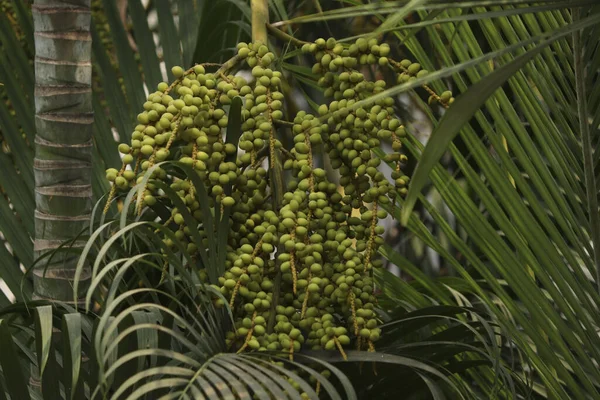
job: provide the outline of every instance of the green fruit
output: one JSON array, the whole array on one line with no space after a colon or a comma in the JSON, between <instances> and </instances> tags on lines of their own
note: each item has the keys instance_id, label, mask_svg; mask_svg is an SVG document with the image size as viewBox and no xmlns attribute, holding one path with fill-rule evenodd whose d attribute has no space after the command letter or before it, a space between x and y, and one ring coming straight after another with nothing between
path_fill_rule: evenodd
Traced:
<instances>
[{"instance_id":1,"label":"green fruit","mask_svg":"<svg viewBox=\"0 0 600 400\"><path fill-rule=\"evenodd\" d=\"M228 279L224 282L223 286L228 289L233 289L236 285L236 281L232 279Z\"/></svg>"},{"instance_id":2,"label":"green fruit","mask_svg":"<svg viewBox=\"0 0 600 400\"><path fill-rule=\"evenodd\" d=\"M363 213L362 212L361 219L364 221L371 221L373 217L373 213L370 210Z\"/></svg>"},{"instance_id":3,"label":"green fruit","mask_svg":"<svg viewBox=\"0 0 600 400\"><path fill-rule=\"evenodd\" d=\"M370 335L369 339L374 342L378 340L380 337L380 332L379 334L378 330L372 330Z\"/></svg>"},{"instance_id":4,"label":"green fruit","mask_svg":"<svg viewBox=\"0 0 600 400\"><path fill-rule=\"evenodd\" d=\"M106 179L112 182L114 182L117 177L117 175L118 171L111 169L109 170L107 170L106 177Z\"/></svg>"},{"instance_id":5,"label":"green fruit","mask_svg":"<svg viewBox=\"0 0 600 400\"><path fill-rule=\"evenodd\" d=\"M352 89L346 89L343 93L343 97L347 99L353 98L355 95L355 91Z\"/></svg>"},{"instance_id":6,"label":"green fruit","mask_svg":"<svg viewBox=\"0 0 600 400\"><path fill-rule=\"evenodd\" d=\"M118 148L119 152L123 154L127 154L129 153L131 149L130 149L129 145L125 144L126 143L121 143Z\"/></svg>"},{"instance_id":7,"label":"green fruit","mask_svg":"<svg viewBox=\"0 0 600 400\"><path fill-rule=\"evenodd\" d=\"M356 103L385 90L385 82L356 72L357 64L389 65L390 46L361 38L349 47L332 39L320 39L303 47L303 52L310 52L316 60L313 70L318 76L318 84L333 101L320 105L314 115L298 111L291 126L293 147L286 150L279 139L271 137L273 119L283 119L284 96L277 88L281 83L282 73L271 68L275 55L262 43L240 43L237 47L238 58L244 59L254 75L251 82L227 72L218 76L197 65L188 72L177 66L171 72L178 78L172 83L161 82L143 105L130 144L118 145L125 165L138 161L135 174L129 167L121 174L115 169L106 170L107 179L126 190L132 181L141 185L143 173L155 163L171 159L193 167L198 176L192 179L156 167L143 195L145 206L160 203L171 210L175 237L196 257L199 246L209 247L209 226L207 216L226 218L230 233L224 252L225 268L215 287L225 298L212 298L214 306L225 307L236 289L232 311L235 326L226 335L226 343L234 350L240 348L252 330L245 350L299 351L303 343L307 348L336 350L336 341L346 347L350 342L349 328L358 323L361 338L377 339L380 332L374 311L373 282L368 273L383 263L375 256L382 243L383 227L375 226L371 237L371 222L386 215L381 206L369 211L368 203L389 204L391 199L407 189L408 179L403 172L394 170L390 183L378 169L381 161L372 151L389 139L394 151L384 159L392 163L404 163L408 159L400 152L401 144L396 138L407 134L395 115L393 97L382 97L367 106ZM281 194L281 206L275 211L272 206L273 189L271 171L257 165L268 162L272 144L280 153L287 181ZM235 96L243 96L241 135L237 144L221 138L229 123L227 106ZM341 195L322 168L317 168L311 156L321 148L328 153L333 168L338 170L345 194ZM175 208L170 197L163 195L157 182L166 184L179 196L186 210ZM208 204L200 204L196 184L205 184ZM412 75L404 71L400 79L414 79L424 73L419 66ZM275 289L281 290L274 316L270 315ZM196 227L188 226L181 212L190 212ZM276 322L273 333L266 332L267 321L274 317ZM169 235L162 238L166 246L175 249L174 239ZM354 294L355 321L347 298ZM445 92L439 98L448 105L453 97ZM201 282L209 282L204 269L199 276ZM197 228L201 237L192 237L191 230ZM407 59L403 68L416 69ZM362 210L360 215L352 216L352 208ZM275 283L276 274L281 272L281 283ZM371 258L365 257L369 246Z\"/></svg>"},{"instance_id":8,"label":"green fruit","mask_svg":"<svg viewBox=\"0 0 600 400\"><path fill-rule=\"evenodd\" d=\"M144 203L148 205L148 206L152 206L157 203L155 202L157 201L155 197L151 195L148 195L144 197Z\"/></svg>"},{"instance_id":9,"label":"green fruit","mask_svg":"<svg viewBox=\"0 0 600 400\"><path fill-rule=\"evenodd\" d=\"M228 184L230 180L228 175L224 174L225 175L220 175L218 180L221 185L225 185Z\"/></svg>"},{"instance_id":10,"label":"green fruit","mask_svg":"<svg viewBox=\"0 0 600 400\"><path fill-rule=\"evenodd\" d=\"M127 187L128 186L128 182L127 181L124 177L120 176L118 177L116 177L114 181L116 186L121 189L123 189Z\"/></svg>"},{"instance_id":11,"label":"green fruit","mask_svg":"<svg viewBox=\"0 0 600 400\"><path fill-rule=\"evenodd\" d=\"M161 149L157 151L155 155L157 161L163 161L167 158L169 154L167 150L163 149Z\"/></svg>"},{"instance_id":12,"label":"green fruit","mask_svg":"<svg viewBox=\"0 0 600 400\"><path fill-rule=\"evenodd\" d=\"M223 189L220 185L216 185L212 187L212 191L211 191L214 196L219 196L223 193Z\"/></svg>"},{"instance_id":13,"label":"green fruit","mask_svg":"<svg viewBox=\"0 0 600 400\"><path fill-rule=\"evenodd\" d=\"M407 70L410 75L415 75L420 71L421 67L421 65L417 63L413 63L409 66L408 65Z\"/></svg>"},{"instance_id":14,"label":"green fruit","mask_svg":"<svg viewBox=\"0 0 600 400\"><path fill-rule=\"evenodd\" d=\"M183 218L182 214L178 213L176 215L175 213L173 220L176 224L181 225L185 222L184 218Z\"/></svg>"},{"instance_id":15,"label":"green fruit","mask_svg":"<svg viewBox=\"0 0 600 400\"><path fill-rule=\"evenodd\" d=\"M129 170L125 170L124 172L123 170L123 176L126 180L131 181L135 178L135 176L134 172Z\"/></svg>"},{"instance_id":16,"label":"green fruit","mask_svg":"<svg viewBox=\"0 0 600 400\"><path fill-rule=\"evenodd\" d=\"M371 319L367 322L366 327L369 329L373 329L377 327L377 321L375 319Z\"/></svg>"},{"instance_id":17,"label":"green fruit","mask_svg":"<svg viewBox=\"0 0 600 400\"><path fill-rule=\"evenodd\" d=\"M222 204L227 207L231 207L235 204L235 200L232 197L228 196L224 198L223 197Z\"/></svg>"},{"instance_id":18,"label":"green fruit","mask_svg":"<svg viewBox=\"0 0 600 400\"><path fill-rule=\"evenodd\" d=\"M450 91L444 91L440 96L440 100L443 102L448 102L452 97L452 92Z\"/></svg>"},{"instance_id":19,"label":"green fruit","mask_svg":"<svg viewBox=\"0 0 600 400\"><path fill-rule=\"evenodd\" d=\"M350 344L350 338L346 335L342 335L338 337L338 339L341 345L345 346Z\"/></svg>"},{"instance_id":20,"label":"green fruit","mask_svg":"<svg viewBox=\"0 0 600 400\"><path fill-rule=\"evenodd\" d=\"M176 78L180 78L183 76L184 72L184 70L179 66L175 66L173 67L172 67L171 71Z\"/></svg>"},{"instance_id":21,"label":"green fruit","mask_svg":"<svg viewBox=\"0 0 600 400\"><path fill-rule=\"evenodd\" d=\"M153 147L149 145L143 145L140 150L141 153L147 156L150 156L154 151Z\"/></svg>"}]
</instances>

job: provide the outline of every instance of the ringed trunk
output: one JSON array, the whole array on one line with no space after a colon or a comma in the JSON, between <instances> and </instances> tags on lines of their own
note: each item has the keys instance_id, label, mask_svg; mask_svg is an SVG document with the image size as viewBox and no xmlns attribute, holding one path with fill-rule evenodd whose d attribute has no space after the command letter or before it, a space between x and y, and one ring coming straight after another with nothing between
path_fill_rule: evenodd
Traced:
<instances>
[{"instance_id":1,"label":"ringed trunk","mask_svg":"<svg viewBox=\"0 0 600 400\"><path fill-rule=\"evenodd\" d=\"M36 258L48 252L53 252L66 241L74 238L88 225L92 207L91 170L93 108L92 110L91 67L90 0L35 0L32 6L35 36L35 120L36 126L34 167L35 183L35 227L34 254ZM33 272L34 294L35 298L65 301L74 301L73 279L78 259L77 253L60 251L36 264ZM90 273L85 270L76 298L81 298L87 289ZM83 247L83 241L74 241L72 248Z\"/></svg>"}]
</instances>

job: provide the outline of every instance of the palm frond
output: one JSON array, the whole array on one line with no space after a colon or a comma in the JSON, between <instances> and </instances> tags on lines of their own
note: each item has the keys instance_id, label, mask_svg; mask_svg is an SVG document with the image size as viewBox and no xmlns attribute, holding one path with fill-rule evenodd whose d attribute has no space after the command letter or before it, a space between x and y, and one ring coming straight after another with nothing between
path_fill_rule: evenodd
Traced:
<instances>
[{"instance_id":1,"label":"palm frond","mask_svg":"<svg viewBox=\"0 0 600 400\"><path fill-rule=\"evenodd\" d=\"M459 272L469 293L495 313L500 324L511 336L525 357L521 365L525 377L530 367L536 371L530 378L542 381L545 388L538 393L550 397L575 397L595 393L599 381L594 367L598 337L587 334L597 329L596 307L597 299L596 283L592 277L595 269L590 242L593 226L588 222L583 181L579 120L569 101L576 98L571 44L566 34L575 31L594 28L578 25L582 20L572 22L565 11L556 10L526 15L512 15L494 20L480 20L477 26L485 36L476 37L470 24L444 24L438 29L426 27L427 37L439 59L433 59L416 38L410 36L405 42L416 61L429 70L442 63L441 71L484 55L482 43L489 47L489 53L530 41L533 35L560 35L545 43L553 48L539 52L545 63L534 60L519 72L506 75L510 78L486 102L486 95L471 99L471 107L458 99L439 122L430 114L438 132L451 133L446 123L464 112L470 114L479 108L470 124L455 129L468 150L436 141L436 131L422 154L420 142L409 138L405 144L412 155L422 161L431 156L437 160L428 177L468 237L460 237L437 210L421 195L420 202L444 233L463 261L436 242L431 233L413 214L408 221L408 229L441 255ZM477 69L468 69L462 74L451 75L453 81L466 101L477 86L490 85L503 69L482 63ZM447 147L458 167L459 179L436 162ZM415 278L432 294L439 286L427 277L416 274ZM411 201L423 185L421 171L412 182ZM512 62L535 49L527 45L527 51L501 57L504 63ZM446 89L440 81L431 83L431 88L438 93ZM439 18L454 17L463 13L457 10L444 12ZM397 32L399 39L403 41L407 34ZM468 192L458 180L468 183ZM426 19L427 13L420 12L421 20ZM410 206L403 210L407 216Z\"/></svg>"},{"instance_id":2,"label":"palm frond","mask_svg":"<svg viewBox=\"0 0 600 400\"><path fill-rule=\"evenodd\" d=\"M86 308L91 308L96 300L102 311L95 329L93 347L101 384L95 389L97 393L110 393L113 399L126 394L132 398L142 398L146 396L180 396L194 398L231 398L231 389L240 397L256 395L260 398L280 398L301 399L298 388L315 398L315 387L311 379L321 382L319 386L333 398L354 398L352 386L345 376L338 372L335 376L342 382L343 394L320 373L325 369L338 371L331 365L320 363L304 363L283 358L275 362L268 353L235 354L226 352L225 333L233 323L229 308L216 308L213 299L223 296L199 279L199 268L187 254L187 250L162 222L154 222L151 216L149 221L140 220L121 227L118 220L107 222L93 233L83 251L79 266L80 273L84 270L86 260L93 256L91 285L86 300ZM158 233L171 235L178 251L174 253L165 245ZM150 248L162 248L163 253L140 253L141 246L151 243ZM154 270L159 278L158 287L147 280L153 274L148 270ZM96 246L98 236L108 236L101 246ZM126 205L131 204L137 190L133 188ZM118 258L131 251L138 255ZM141 287L136 284L141 280L148 282ZM209 249L207 257L214 260ZM126 249L129 242L135 247Z\"/></svg>"}]
</instances>

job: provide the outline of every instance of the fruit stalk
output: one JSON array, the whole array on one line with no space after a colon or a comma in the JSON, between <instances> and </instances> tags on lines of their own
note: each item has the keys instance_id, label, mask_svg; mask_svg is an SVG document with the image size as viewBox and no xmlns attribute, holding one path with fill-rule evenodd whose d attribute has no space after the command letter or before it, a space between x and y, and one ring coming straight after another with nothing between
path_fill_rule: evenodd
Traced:
<instances>
[{"instance_id":1,"label":"fruit stalk","mask_svg":"<svg viewBox=\"0 0 600 400\"><path fill-rule=\"evenodd\" d=\"M267 24L269 23L269 19L268 0L251 0L252 20L252 38L255 42L259 41L266 45L267 42Z\"/></svg>"}]
</instances>

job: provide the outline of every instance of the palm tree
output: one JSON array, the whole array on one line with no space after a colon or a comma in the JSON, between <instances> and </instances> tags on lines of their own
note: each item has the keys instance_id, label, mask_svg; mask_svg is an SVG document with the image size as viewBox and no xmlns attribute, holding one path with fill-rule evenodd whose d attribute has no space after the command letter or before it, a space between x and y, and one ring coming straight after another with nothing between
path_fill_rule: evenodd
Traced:
<instances>
[{"instance_id":1,"label":"palm tree","mask_svg":"<svg viewBox=\"0 0 600 400\"><path fill-rule=\"evenodd\" d=\"M122 212L101 216L102 201L92 214L94 230L77 267L84 278L86 259L93 267L84 305L100 314L86 314L58 301L51 307L43 301L10 305L0 293L0 358L0 394L28 399L27 372L13 367L15 359L41 367L43 381L62 385L42 384L45 398L82 398L102 389L110 396L122 393L150 396L180 390L193 397L250 395L295 398L281 372L316 393L317 370L330 369L332 386L319 386L334 398L387 398L401 391L409 398L442 398L441 390L467 398L598 398L600 376L598 372L597 261L598 231L593 133L598 130L598 7L595 0L529 2L510 0L428 2L416 0L342 6L336 2L271 2L270 41L279 49L286 80L316 106L320 98L317 79L294 46L333 33L338 39L375 33L387 35L394 58L411 60L430 72L406 83L390 84L382 96L408 94L410 107L423 113L434 130L425 149L417 138L419 124L407 117L404 124L411 135L402 140L409 157L419 162L406 199L387 209L399 220L404 206L403 252L386 245L379 252L413 278L409 283L381 270L377 275L385 321L383 341L376 354L347 354L364 364L347 363L339 354L300 352L292 364L285 358L282 370L268 364L260 354L235 355L224 351L224 331L228 329L227 315L209 306L210 293L195 281L199 272L184 249L161 255L163 233L167 234L170 213L156 209L137 217L126 214L136 199L134 191L118 200ZM33 158L27 143L33 143L33 74L24 48L33 43L33 30L23 3L15 1L14 14L22 33L14 34L7 16L0 14L0 74L9 103L0 103L0 127L10 153L0 152L3 174L0 184L8 200L0 195L0 230L11 247L10 252L0 245L0 274L18 300L29 298L33 290L18 265L33 265L28 234L33 235L33 219L26 216L33 208ZM102 1L104 22L92 24L93 50L102 90L91 93L96 113L93 188L96 201L107 191L103 169L120 166L111 127L128 143L136 112L144 102L144 83L151 90L163 79L150 24L139 1L128 1L137 54L127 40L128 33L112 1ZM235 43L249 39L251 10L246 2L179 2L179 26L175 23L166 2L155 2L166 68L203 61L222 62L230 57ZM449 277L432 277L421 271L423 247L434 250ZM456 101L446 109L426 104L448 88L452 88ZM53 325L64 332L61 342L51 343ZM92 359L82 368L79 347ZM224 20L231 21L225 34L215 27ZM506 376L507 365L523 388ZM493 385L497 372L507 385ZM172 174L185 175L179 168L167 166ZM373 375L370 361L381 363ZM14 80L5 65L15 67Z\"/></svg>"},{"instance_id":2,"label":"palm tree","mask_svg":"<svg viewBox=\"0 0 600 400\"><path fill-rule=\"evenodd\" d=\"M91 19L90 0L66 4L59 1L36 1L32 7L36 53L35 58L35 98L36 126L34 167L36 208L35 220L34 259L61 247L65 241L72 239L88 225L92 206L92 129L93 123L91 45L90 23ZM73 299L72 286L75 268L78 258L77 254L63 253L37 265L32 272L35 298L68 301ZM77 299L86 292L85 275ZM82 247L77 241L72 247Z\"/></svg>"}]
</instances>

